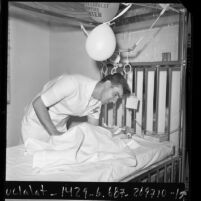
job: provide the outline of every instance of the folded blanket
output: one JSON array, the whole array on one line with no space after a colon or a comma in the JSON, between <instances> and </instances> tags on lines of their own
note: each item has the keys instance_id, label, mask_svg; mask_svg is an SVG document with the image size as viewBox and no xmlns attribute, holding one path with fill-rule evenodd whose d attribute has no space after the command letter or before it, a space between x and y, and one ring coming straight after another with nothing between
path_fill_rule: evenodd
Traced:
<instances>
[{"instance_id":1,"label":"folded blanket","mask_svg":"<svg viewBox=\"0 0 201 201\"><path fill-rule=\"evenodd\" d=\"M131 150L124 141L118 138L113 138L111 132L104 128L99 126L95 126L87 123L83 123L69 129L64 135L58 136L51 136L49 142L43 142L36 139L30 138L26 141L25 145L28 153L33 154L33 167L45 170L49 170L53 168L62 169L66 166L79 165L93 162L97 162L107 160L122 160L123 164L127 166L136 166L136 161L135 154ZM136 142L133 146L137 146Z\"/></svg>"}]
</instances>

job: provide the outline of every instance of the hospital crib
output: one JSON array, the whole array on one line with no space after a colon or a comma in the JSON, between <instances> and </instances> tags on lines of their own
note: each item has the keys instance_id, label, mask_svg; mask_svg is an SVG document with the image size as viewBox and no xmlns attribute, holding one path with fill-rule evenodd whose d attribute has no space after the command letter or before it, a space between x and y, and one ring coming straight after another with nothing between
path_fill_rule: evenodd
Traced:
<instances>
[{"instance_id":1,"label":"hospital crib","mask_svg":"<svg viewBox=\"0 0 201 201\"><path fill-rule=\"evenodd\" d=\"M129 132L133 135L152 140L160 141L162 143L165 141L171 141L174 145L174 154L170 157L126 177L121 181L140 182L185 182L185 165L186 157L185 150L186 126L185 117L186 113L185 109L186 93L185 89L187 48L187 17L186 12L181 12L179 16L178 49L178 60L174 61L167 59L157 62L138 62L126 63L120 67L114 69L114 63L107 62L105 65L102 65L101 72L102 77L115 72L119 72L123 74L127 80L132 93L139 99L138 104L136 109L130 109L126 107L126 98L123 98L121 102L113 104L107 104L102 107L102 116L101 123L108 125L116 125L122 128L126 128L125 133Z\"/></svg>"},{"instance_id":2,"label":"hospital crib","mask_svg":"<svg viewBox=\"0 0 201 201\"><path fill-rule=\"evenodd\" d=\"M173 140L179 142L173 142L175 146L174 156L159 162L141 171L137 172L133 175L130 175L123 179L123 181L142 182L179 182L183 180L185 142L185 127L184 123L185 119L185 107L184 109L185 100L184 85L185 81L184 79L185 65L175 62L168 62L137 63L130 64L131 69L124 74L129 84L132 91L138 99L138 107L133 110L126 108L126 98L123 98L119 104L115 103L105 104L102 109L102 116L101 123L108 125L115 125L125 129L125 131L143 138L147 138L154 141L171 141L171 135L175 135ZM111 74L112 65L108 64L107 67L107 74ZM117 72L121 72L122 68L119 68Z\"/></svg>"}]
</instances>

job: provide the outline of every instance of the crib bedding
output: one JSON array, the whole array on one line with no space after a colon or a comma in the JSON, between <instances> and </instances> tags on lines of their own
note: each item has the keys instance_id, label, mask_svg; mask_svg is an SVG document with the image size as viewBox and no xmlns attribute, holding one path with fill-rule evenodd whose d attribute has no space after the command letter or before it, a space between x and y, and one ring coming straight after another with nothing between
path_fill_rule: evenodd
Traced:
<instances>
[{"instance_id":1,"label":"crib bedding","mask_svg":"<svg viewBox=\"0 0 201 201\"><path fill-rule=\"evenodd\" d=\"M127 166L123 164L126 162L120 159L106 160L84 164L78 165L72 165L66 166L61 170L51 169L48 171L38 172L32 167L33 156L25 153L25 149L24 145L20 145L13 147L7 148L6 153L6 180L9 181L66 181L80 181L107 182L120 181L126 176L136 172L172 155L173 151L173 145L168 142L163 143L151 142L141 138L137 137L132 137L132 139L122 139L129 147L135 154L137 162L135 166Z\"/></svg>"}]
</instances>

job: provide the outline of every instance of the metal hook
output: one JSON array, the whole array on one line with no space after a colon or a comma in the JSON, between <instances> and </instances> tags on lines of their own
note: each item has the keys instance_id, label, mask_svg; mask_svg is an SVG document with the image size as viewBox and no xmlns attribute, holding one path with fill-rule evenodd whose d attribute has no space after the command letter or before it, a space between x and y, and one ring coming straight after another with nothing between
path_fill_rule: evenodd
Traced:
<instances>
[{"instance_id":1,"label":"metal hook","mask_svg":"<svg viewBox=\"0 0 201 201\"><path fill-rule=\"evenodd\" d=\"M111 74L114 75L112 74L117 73L118 63L116 64L114 64L113 68L111 70Z\"/></svg>"},{"instance_id":2,"label":"metal hook","mask_svg":"<svg viewBox=\"0 0 201 201\"><path fill-rule=\"evenodd\" d=\"M101 62L102 67L101 70L101 74L105 76L108 74L108 69L106 65L104 64L106 63ZM104 69L105 67L105 71Z\"/></svg>"},{"instance_id":3,"label":"metal hook","mask_svg":"<svg viewBox=\"0 0 201 201\"><path fill-rule=\"evenodd\" d=\"M121 59L120 51L118 51L118 53L117 57L116 57L114 62L115 64L119 64L119 63Z\"/></svg>"},{"instance_id":4,"label":"metal hook","mask_svg":"<svg viewBox=\"0 0 201 201\"><path fill-rule=\"evenodd\" d=\"M124 73L127 74L132 71L132 67L129 63L129 59L128 58L129 52L127 52L127 59L125 64L123 68ZM128 66L128 70L126 70L127 68Z\"/></svg>"},{"instance_id":5,"label":"metal hook","mask_svg":"<svg viewBox=\"0 0 201 201\"><path fill-rule=\"evenodd\" d=\"M111 74L117 73L117 69L123 65L120 63L121 58L120 51L118 51L118 54L113 64L113 67L111 71Z\"/></svg>"},{"instance_id":6,"label":"metal hook","mask_svg":"<svg viewBox=\"0 0 201 201\"><path fill-rule=\"evenodd\" d=\"M128 63L129 64L125 64L123 68L124 73L127 74L132 71L132 66ZM126 70L127 69L129 70Z\"/></svg>"}]
</instances>

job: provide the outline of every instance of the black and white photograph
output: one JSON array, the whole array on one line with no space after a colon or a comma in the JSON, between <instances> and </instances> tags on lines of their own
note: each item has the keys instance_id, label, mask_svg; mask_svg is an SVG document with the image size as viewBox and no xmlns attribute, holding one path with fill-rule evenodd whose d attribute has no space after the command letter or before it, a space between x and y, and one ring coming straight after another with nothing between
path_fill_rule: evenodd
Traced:
<instances>
[{"instance_id":1,"label":"black and white photograph","mask_svg":"<svg viewBox=\"0 0 201 201\"><path fill-rule=\"evenodd\" d=\"M39 190L35 190L34 182L40 184L61 183L61 189L56 192L52 192L47 196L69 200L73 199L94 200L124 199L131 200L141 196L147 201L157 197L160 201L169 196L174 200L188 200L191 179L190 174L191 110L191 74L192 70L191 39L191 12L179 1L172 3L105 2L29 1L8 1L7 23L6 62L5 69L6 79L6 119L5 182L18 182L18 187L7 187L4 192L6 200L23 198L43 199L46 192L41 184ZM134 185L143 184L170 184L183 184L183 190L176 187L169 192L166 188L152 192L149 187L134 189ZM108 183L119 183L119 187L110 187L107 191L107 197L101 190L101 186L95 189L93 194L90 190L90 184L95 186L104 182ZM89 185L85 187L65 187L69 182ZM133 186L133 191L124 188L120 185L127 184L129 189Z\"/></svg>"}]
</instances>

